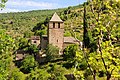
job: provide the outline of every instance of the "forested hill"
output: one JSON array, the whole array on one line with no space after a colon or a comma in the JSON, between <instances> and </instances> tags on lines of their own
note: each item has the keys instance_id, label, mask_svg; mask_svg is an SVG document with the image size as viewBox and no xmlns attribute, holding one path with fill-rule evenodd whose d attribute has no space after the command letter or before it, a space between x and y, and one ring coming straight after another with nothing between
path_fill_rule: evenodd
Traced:
<instances>
[{"instance_id":1,"label":"forested hill","mask_svg":"<svg viewBox=\"0 0 120 80\"><path fill-rule=\"evenodd\" d=\"M65 9L58 9L54 10L40 10L25 12L11 13L6 13L0 14L0 26L4 29L11 30L9 31L13 30L17 30L20 34L26 32L26 30L29 34L30 33L33 27L37 25L37 23L44 22L45 20L48 16L52 16L52 15L56 10L56 12L60 12L64 10Z\"/></svg>"},{"instance_id":2,"label":"forested hill","mask_svg":"<svg viewBox=\"0 0 120 80\"><path fill-rule=\"evenodd\" d=\"M40 24L44 24L45 29L47 26L48 21L49 21L52 16L54 12L58 12L57 13L62 19L63 20L65 21L65 28L68 28L66 29L70 31L66 31L65 37L66 36L70 36L75 35L73 34L71 35L70 30L69 30L71 26L80 26L80 18L76 19L78 18L75 18L80 16L79 12L80 14L79 10L80 12L80 7L82 7L82 5L77 5L79 6L75 6L71 7L71 6L67 8L54 9L50 10L37 10L25 12L11 13L4 13L0 14L0 26L2 29L6 29L9 33L14 34L15 32L18 36L19 35L27 37L31 37L29 36L34 35L34 32L37 33L35 29L33 33L33 28L37 26L40 27ZM79 21L79 23L76 22ZM45 31L44 33L46 33Z\"/></svg>"},{"instance_id":3,"label":"forested hill","mask_svg":"<svg viewBox=\"0 0 120 80\"><path fill-rule=\"evenodd\" d=\"M0 80L67 80L67 78L71 80L119 80L120 78L120 1L118 0L87 0L90 2L85 3L82 5L60 9L50 10L42 10L25 12L11 13L0 14ZM42 57L38 47L34 45L32 45L28 39L29 38L33 35L41 36L47 34L48 21L49 21L55 11L61 18L64 22L65 26L64 25L65 29L64 36L71 36L80 40L83 40L83 45L82 49L77 45L70 45L66 47L63 51L63 55L61 56L58 54L59 50L56 46L50 45L47 46L45 50L40 50L47 55L45 56L47 57ZM41 63L40 64L37 60L37 55L45 59L45 62ZM18 60L19 55L21 57L20 53L21 54L23 55L22 59ZM77 79L72 79L75 78Z\"/></svg>"}]
</instances>

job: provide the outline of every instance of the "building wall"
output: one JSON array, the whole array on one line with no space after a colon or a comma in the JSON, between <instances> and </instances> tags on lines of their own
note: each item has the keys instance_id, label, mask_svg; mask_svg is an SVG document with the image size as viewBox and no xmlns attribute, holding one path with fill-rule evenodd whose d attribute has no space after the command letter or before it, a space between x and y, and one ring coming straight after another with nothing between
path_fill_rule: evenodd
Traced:
<instances>
[{"instance_id":1,"label":"building wall","mask_svg":"<svg viewBox=\"0 0 120 80\"><path fill-rule=\"evenodd\" d=\"M40 40L31 40L31 44L33 44L37 46L38 48L40 44Z\"/></svg>"},{"instance_id":2,"label":"building wall","mask_svg":"<svg viewBox=\"0 0 120 80\"><path fill-rule=\"evenodd\" d=\"M46 39L42 37L41 44L41 49L45 49L47 47L48 43L48 39Z\"/></svg>"},{"instance_id":3,"label":"building wall","mask_svg":"<svg viewBox=\"0 0 120 80\"><path fill-rule=\"evenodd\" d=\"M53 22L49 22L48 35L49 41L48 39L49 44L51 44L58 47L60 50L60 52L63 48L63 44L64 40L63 41L64 37L64 25L62 21L60 24L60 28L58 28L58 22L54 22L55 24L55 28L53 28Z\"/></svg>"}]
</instances>

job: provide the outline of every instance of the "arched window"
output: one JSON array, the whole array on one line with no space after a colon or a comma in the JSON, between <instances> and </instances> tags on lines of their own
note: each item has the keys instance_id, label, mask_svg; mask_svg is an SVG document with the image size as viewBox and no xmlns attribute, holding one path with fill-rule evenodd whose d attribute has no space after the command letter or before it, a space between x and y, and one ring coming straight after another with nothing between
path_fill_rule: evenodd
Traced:
<instances>
[{"instance_id":1,"label":"arched window","mask_svg":"<svg viewBox=\"0 0 120 80\"><path fill-rule=\"evenodd\" d=\"M53 28L55 28L55 23L53 23Z\"/></svg>"},{"instance_id":2,"label":"arched window","mask_svg":"<svg viewBox=\"0 0 120 80\"><path fill-rule=\"evenodd\" d=\"M60 28L60 23L58 23L58 28Z\"/></svg>"}]
</instances>

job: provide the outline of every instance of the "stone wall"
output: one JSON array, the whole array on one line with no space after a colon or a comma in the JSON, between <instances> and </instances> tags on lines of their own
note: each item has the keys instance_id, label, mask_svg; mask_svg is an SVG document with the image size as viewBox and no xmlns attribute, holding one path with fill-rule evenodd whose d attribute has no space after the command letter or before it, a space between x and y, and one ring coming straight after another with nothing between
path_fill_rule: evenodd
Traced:
<instances>
[{"instance_id":1,"label":"stone wall","mask_svg":"<svg viewBox=\"0 0 120 80\"><path fill-rule=\"evenodd\" d=\"M38 48L40 44L40 40L31 40L31 44L33 44L37 46Z\"/></svg>"},{"instance_id":2,"label":"stone wall","mask_svg":"<svg viewBox=\"0 0 120 80\"><path fill-rule=\"evenodd\" d=\"M48 43L48 37L42 37L41 43L41 47L40 45L41 49L45 49L47 47Z\"/></svg>"},{"instance_id":3,"label":"stone wall","mask_svg":"<svg viewBox=\"0 0 120 80\"><path fill-rule=\"evenodd\" d=\"M64 26L63 22L60 22L60 29L58 26L58 24L59 22L54 22L55 23L55 27L53 29L53 22L50 22L49 23L48 35L49 41L48 39L49 44L51 44L55 46L57 46L61 51L63 49L63 45L64 39L63 41L64 37Z\"/></svg>"}]
</instances>

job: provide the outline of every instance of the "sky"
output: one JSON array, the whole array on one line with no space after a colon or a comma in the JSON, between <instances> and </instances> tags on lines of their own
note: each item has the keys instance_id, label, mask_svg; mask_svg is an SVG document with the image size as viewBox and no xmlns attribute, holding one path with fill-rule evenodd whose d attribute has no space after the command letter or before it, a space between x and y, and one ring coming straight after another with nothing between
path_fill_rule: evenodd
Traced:
<instances>
[{"instance_id":1,"label":"sky","mask_svg":"<svg viewBox=\"0 0 120 80\"><path fill-rule=\"evenodd\" d=\"M15 12L20 12L27 11L36 10L51 9L64 8L65 7L78 5L83 3L87 0L8 0L8 2L6 4L5 10L4 8L1 12L0 10L0 13Z\"/></svg>"}]
</instances>

